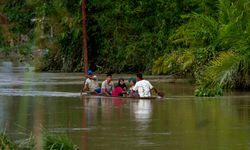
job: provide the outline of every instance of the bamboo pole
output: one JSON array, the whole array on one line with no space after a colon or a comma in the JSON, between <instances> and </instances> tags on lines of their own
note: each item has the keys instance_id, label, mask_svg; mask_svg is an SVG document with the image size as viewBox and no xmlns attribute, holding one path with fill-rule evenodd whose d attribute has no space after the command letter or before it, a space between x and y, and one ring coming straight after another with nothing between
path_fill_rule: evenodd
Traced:
<instances>
[{"instance_id":1,"label":"bamboo pole","mask_svg":"<svg viewBox=\"0 0 250 150\"><path fill-rule=\"evenodd\" d=\"M87 39L86 24L86 0L82 0L82 26L83 38L83 42L84 58L84 71L85 75L87 75L88 65L88 56L87 43Z\"/></svg>"}]
</instances>

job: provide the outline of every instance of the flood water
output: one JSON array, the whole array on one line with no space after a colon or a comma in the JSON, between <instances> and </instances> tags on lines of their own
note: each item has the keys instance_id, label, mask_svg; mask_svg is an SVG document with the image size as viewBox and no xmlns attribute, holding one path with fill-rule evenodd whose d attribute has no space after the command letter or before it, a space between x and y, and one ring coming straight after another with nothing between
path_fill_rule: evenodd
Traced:
<instances>
[{"instance_id":1,"label":"flood water","mask_svg":"<svg viewBox=\"0 0 250 150\"><path fill-rule=\"evenodd\" d=\"M33 68L26 65L19 65L8 62L0 62L0 124L2 132L4 131L13 138L17 140L27 137L32 133L39 148L42 144L42 140L45 130L50 133L67 135L81 150L162 150L168 149L173 150L250 150L250 92L228 92L224 96L212 98L201 98L193 96L194 87L191 82L185 82L178 80L168 79L163 76L145 76L153 85L165 93L166 97L162 99L152 100L126 99L93 97L80 97L79 93L83 79L82 73L36 73L32 72ZM114 75L114 79L122 76L126 79L133 75ZM105 78L100 74L99 82Z\"/></svg>"}]
</instances>

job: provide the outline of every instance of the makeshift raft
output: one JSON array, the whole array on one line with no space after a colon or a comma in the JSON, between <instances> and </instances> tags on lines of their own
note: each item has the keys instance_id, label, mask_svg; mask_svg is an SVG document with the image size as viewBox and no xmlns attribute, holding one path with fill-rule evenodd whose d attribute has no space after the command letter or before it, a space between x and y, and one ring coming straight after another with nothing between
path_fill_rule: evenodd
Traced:
<instances>
[{"instance_id":1,"label":"makeshift raft","mask_svg":"<svg viewBox=\"0 0 250 150\"><path fill-rule=\"evenodd\" d=\"M138 97L124 96L107 96L100 94L99 94L92 92L81 92L81 96L84 97L90 96L99 97L115 98L130 99L146 99L151 100L156 99L160 99L163 97L158 96L144 97Z\"/></svg>"}]
</instances>

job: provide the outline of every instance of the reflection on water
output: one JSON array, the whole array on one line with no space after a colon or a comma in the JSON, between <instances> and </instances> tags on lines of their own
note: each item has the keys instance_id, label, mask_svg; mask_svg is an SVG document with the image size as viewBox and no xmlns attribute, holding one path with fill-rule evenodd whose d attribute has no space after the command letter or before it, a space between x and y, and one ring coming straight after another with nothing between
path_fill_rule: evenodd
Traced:
<instances>
[{"instance_id":1,"label":"reflection on water","mask_svg":"<svg viewBox=\"0 0 250 150\"><path fill-rule=\"evenodd\" d=\"M31 89L23 89L7 88L3 88L5 89L1 89L0 94L0 95L5 96L38 96L55 97L79 97L79 91L78 93L68 92L64 92L48 91L38 91Z\"/></svg>"},{"instance_id":2,"label":"reflection on water","mask_svg":"<svg viewBox=\"0 0 250 150\"><path fill-rule=\"evenodd\" d=\"M79 145L80 149L87 150L94 150L99 149L103 150L110 149L129 150L127 149L139 150L143 149L148 150L156 149L163 150L167 149L176 150L182 149L189 150L204 150L218 149L233 150L237 149L246 150L250 148L250 92L243 92L227 93L224 97L208 98L198 98L193 96L193 86L186 83L178 83L152 82L156 87L166 93L167 98L160 100L146 100L87 96L82 98L77 96L82 82L82 77L80 73L36 73L28 71L24 66L19 67L11 63L7 62L0 65L0 123L1 129L6 131L9 135L15 139L21 139L29 136L30 132L34 134L38 149L42 147L43 130L56 134L65 134L69 136L75 144Z\"/></svg>"},{"instance_id":3,"label":"reflection on water","mask_svg":"<svg viewBox=\"0 0 250 150\"><path fill-rule=\"evenodd\" d=\"M135 115L135 119L136 118L138 122L148 122L151 117L150 114L151 116L151 101L147 100L139 100L138 103L133 106L134 111Z\"/></svg>"}]
</instances>

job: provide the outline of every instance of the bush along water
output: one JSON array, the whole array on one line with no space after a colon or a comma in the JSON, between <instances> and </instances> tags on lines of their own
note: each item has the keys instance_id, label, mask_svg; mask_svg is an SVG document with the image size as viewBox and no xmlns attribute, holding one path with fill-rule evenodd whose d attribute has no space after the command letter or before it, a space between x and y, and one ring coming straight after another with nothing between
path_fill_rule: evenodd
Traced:
<instances>
[{"instance_id":1,"label":"bush along water","mask_svg":"<svg viewBox=\"0 0 250 150\"><path fill-rule=\"evenodd\" d=\"M43 142L44 142L43 149L46 150L78 150L78 147L72 143L70 139L65 136L62 136L49 134L47 135L46 135Z\"/></svg>"}]
</instances>

